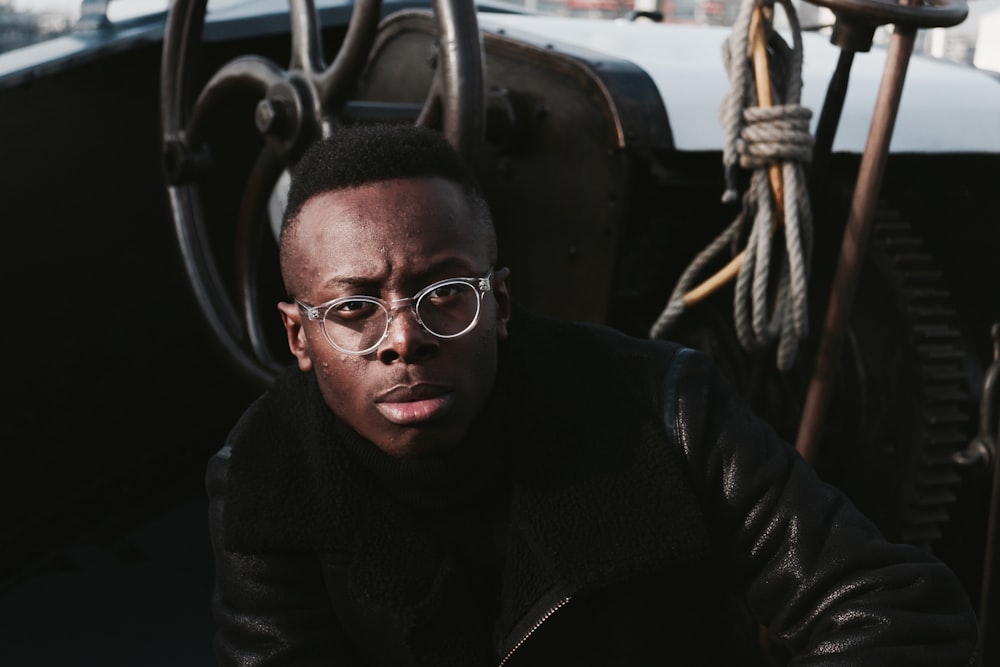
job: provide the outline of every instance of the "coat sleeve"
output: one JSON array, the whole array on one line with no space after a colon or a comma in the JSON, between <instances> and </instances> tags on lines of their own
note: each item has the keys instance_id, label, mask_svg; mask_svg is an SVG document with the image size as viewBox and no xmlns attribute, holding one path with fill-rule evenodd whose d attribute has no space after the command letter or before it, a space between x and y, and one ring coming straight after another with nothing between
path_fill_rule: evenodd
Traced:
<instances>
[{"instance_id":1,"label":"coat sleeve","mask_svg":"<svg viewBox=\"0 0 1000 667\"><path fill-rule=\"evenodd\" d=\"M753 415L703 353L688 351L675 363L668 386L667 408L674 410L674 426L714 542L729 569L730 584L743 592L751 612L769 631L769 639L789 652L792 665L894 665L940 667L973 663L978 631L975 615L963 588L949 568L922 548L888 542L874 525L838 490L820 480L809 465L763 421Z\"/></svg>"},{"instance_id":2,"label":"coat sleeve","mask_svg":"<svg viewBox=\"0 0 1000 667\"><path fill-rule=\"evenodd\" d=\"M224 448L210 460L207 470L206 483L209 499L209 523L216 570L216 579L212 607L217 627L213 648L218 664L224 666L259 667L285 665L362 665L352 648L330 605L319 562L315 554L300 552L255 554L233 552L226 549L223 542L222 519L224 513L229 448Z\"/></svg>"}]
</instances>

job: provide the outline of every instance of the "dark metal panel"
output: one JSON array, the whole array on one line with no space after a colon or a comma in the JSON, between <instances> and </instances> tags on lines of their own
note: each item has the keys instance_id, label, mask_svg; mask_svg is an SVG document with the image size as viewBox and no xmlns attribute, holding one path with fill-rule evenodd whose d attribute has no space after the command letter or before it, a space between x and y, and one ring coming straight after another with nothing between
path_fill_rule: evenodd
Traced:
<instances>
[{"instance_id":1,"label":"dark metal panel","mask_svg":"<svg viewBox=\"0 0 1000 667\"><path fill-rule=\"evenodd\" d=\"M570 53L530 44L497 33L483 32L489 96L485 155L476 167L492 205L504 263L512 267L515 297L527 306L567 319L606 321L613 287L619 241L633 194L631 172L637 153L671 145L665 111L653 82L631 62L602 57L586 60L578 49ZM434 75L435 59L429 18L419 12L391 16L385 23L359 91L359 98L371 101L421 103L426 96Z\"/></svg>"}]
</instances>

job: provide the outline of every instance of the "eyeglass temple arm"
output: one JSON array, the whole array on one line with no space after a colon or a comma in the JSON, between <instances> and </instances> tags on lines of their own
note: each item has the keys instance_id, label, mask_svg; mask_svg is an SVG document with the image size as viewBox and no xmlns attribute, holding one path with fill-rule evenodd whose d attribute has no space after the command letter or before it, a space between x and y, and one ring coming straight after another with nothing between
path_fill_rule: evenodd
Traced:
<instances>
[{"instance_id":1,"label":"eyeglass temple arm","mask_svg":"<svg viewBox=\"0 0 1000 667\"><path fill-rule=\"evenodd\" d=\"M313 307L303 303L297 299L294 301L307 317L307 319L312 320L318 320L322 318L317 307Z\"/></svg>"}]
</instances>

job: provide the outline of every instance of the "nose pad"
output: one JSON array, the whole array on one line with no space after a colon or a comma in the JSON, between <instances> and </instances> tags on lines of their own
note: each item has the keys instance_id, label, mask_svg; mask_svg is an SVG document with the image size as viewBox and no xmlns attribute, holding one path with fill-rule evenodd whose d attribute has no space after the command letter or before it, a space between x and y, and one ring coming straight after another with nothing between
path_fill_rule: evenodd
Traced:
<instances>
[{"instance_id":1,"label":"nose pad","mask_svg":"<svg viewBox=\"0 0 1000 667\"><path fill-rule=\"evenodd\" d=\"M420 322L416 314L415 305L411 300L406 303L394 304L391 312L392 316L389 322L386 338L379 347L377 351L378 358L385 363L390 363L398 359L410 362L428 358L434 354L439 345L439 339L428 332Z\"/></svg>"}]
</instances>

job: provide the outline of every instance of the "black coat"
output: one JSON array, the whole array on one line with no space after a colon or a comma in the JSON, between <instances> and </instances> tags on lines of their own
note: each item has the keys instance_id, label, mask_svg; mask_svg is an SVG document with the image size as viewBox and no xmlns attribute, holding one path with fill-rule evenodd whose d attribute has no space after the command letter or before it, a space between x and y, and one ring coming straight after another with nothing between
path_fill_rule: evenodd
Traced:
<instances>
[{"instance_id":1,"label":"black coat","mask_svg":"<svg viewBox=\"0 0 1000 667\"><path fill-rule=\"evenodd\" d=\"M519 313L500 361L507 399L499 439L510 447L510 510L499 612L484 618L476 577L348 452L311 376L292 369L245 414L207 470L217 571L216 618L220 627L214 648L221 664L428 665L729 665L766 664L757 633L760 623L779 652L815 665L969 665L976 640L975 616L957 580L945 566L918 548L890 544L838 491L820 482L798 455L745 407L704 355L669 343L633 340L604 327L547 322Z\"/></svg>"}]
</instances>

